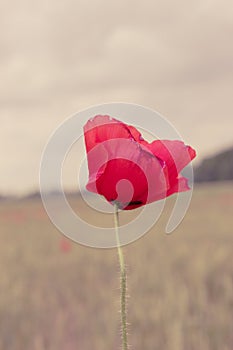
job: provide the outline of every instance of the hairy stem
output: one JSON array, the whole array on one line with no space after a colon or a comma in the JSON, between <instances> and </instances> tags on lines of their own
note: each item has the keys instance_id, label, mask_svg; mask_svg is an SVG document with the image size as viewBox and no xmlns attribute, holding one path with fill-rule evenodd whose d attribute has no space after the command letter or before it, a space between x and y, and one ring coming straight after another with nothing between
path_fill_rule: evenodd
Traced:
<instances>
[{"instance_id":1,"label":"hairy stem","mask_svg":"<svg viewBox=\"0 0 233 350\"><path fill-rule=\"evenodd\" d=\"M115 228L117 244L118 253L120 268L120 279L121 299L121 318L122 338L122 349L124 350L128 350L127 333L126 311L126 272L123 253L120 245L119 234L119 213L117 204L115 204L114 217Z\"/></svg>"}]
</instances>

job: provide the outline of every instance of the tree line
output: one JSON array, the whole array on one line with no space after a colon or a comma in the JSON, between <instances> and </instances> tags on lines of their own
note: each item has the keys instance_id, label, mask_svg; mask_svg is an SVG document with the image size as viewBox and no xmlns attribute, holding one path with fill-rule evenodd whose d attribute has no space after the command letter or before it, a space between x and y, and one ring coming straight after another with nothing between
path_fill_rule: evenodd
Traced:
<instances>
[{"instance_id":1,"label":"tree line","mask_svg":"<svg viewBox=\"0 0 233 350\"><path fill-rule=\"evenodd\" d=\"M209 157L203 160L199 166L198 166L194 169L195 181L198 182L224 181L229 180L233 180L233 147L231 148L226 150L211 157Z\"/></svg>"}]
</instances>

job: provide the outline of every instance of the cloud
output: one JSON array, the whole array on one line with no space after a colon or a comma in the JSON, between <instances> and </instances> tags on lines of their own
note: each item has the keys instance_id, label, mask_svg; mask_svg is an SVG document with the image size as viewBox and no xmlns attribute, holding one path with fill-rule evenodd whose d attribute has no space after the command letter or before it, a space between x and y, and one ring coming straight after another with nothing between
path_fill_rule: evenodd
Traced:
<instances>
[{"instance_id":1,"label":"cloud","mask_svg":"<svg viewBox=\"0 0 233 350\"><path fill-rule=\"evenodd\" d=\"M30 168L36 169L44 145L50 133L65 118L79 109L94 104L111 101L125 101L148 105L168 117L189 142L199 146L201 156L233 139L229 131L233 126L232 111L233 53L231 42L233 34L233 7L231 1L205 0L191 1L138 1L132 0L113 2L103 0L90 2L69 0L65 2L24 0L20 2L15 1L1 3L0 18L2 28L0 35L0 72L1 76L0 99L1 131L3 135L0 140L3 151L7 147L7 152L3 152L4 176L2 187L24 188L38 184L34 169L32 177L23 177L24 173L30 174ZM21 165L21 176L17 183L10 177L15 168L15 163ZM23 155L20 161L17 152Z\"/></svg>"}]
</instances>

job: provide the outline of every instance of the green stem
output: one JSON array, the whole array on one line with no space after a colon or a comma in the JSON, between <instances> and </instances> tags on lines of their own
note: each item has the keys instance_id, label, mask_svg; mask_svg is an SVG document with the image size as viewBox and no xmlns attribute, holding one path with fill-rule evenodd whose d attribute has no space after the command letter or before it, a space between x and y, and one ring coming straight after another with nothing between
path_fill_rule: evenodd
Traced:
<instances>
[{"instance_id":1,"label":"green stem","mask_svg":"<svg viewBox=\"0 0 233 350\"><path fill-rule=\"evenodd\" d=\"M122 349L124 350L128 350L127 333L126 311L126 273L123 253L120 245L119 234L119 213L117 204L115 204L114 217L115 228L117 244L118 254L120 267L121 279L121 317L122 337Z\"/></svg>"}]
</instances>

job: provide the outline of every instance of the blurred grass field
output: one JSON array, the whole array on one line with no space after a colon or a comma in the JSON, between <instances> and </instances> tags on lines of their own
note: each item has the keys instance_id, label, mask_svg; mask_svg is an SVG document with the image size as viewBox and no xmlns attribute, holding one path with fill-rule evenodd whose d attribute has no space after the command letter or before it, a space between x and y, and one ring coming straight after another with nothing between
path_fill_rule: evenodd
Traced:
<instances>
[{"instance_id":1,"label":"blurred grass field","mask_svg":"<svg viewBox=\"0 0 233 350\"><path fill-rule=\"evenodd\" d=\"M0 345L0 350L99 350L120 349L119 296L119 272L116 249L105 250L89 248L71 242L71 249L64 247L64 240L61 235L50 222L39 200L0 202ZM233 350L233 344L233 215L233 183L227 183L196 186L188 213L178 229L171 235L163 234L169 210L169 205L156 226L142 238L124 248L128 277L128 306L129 340L132 350Z\"/></svg>"}]
</instances>

